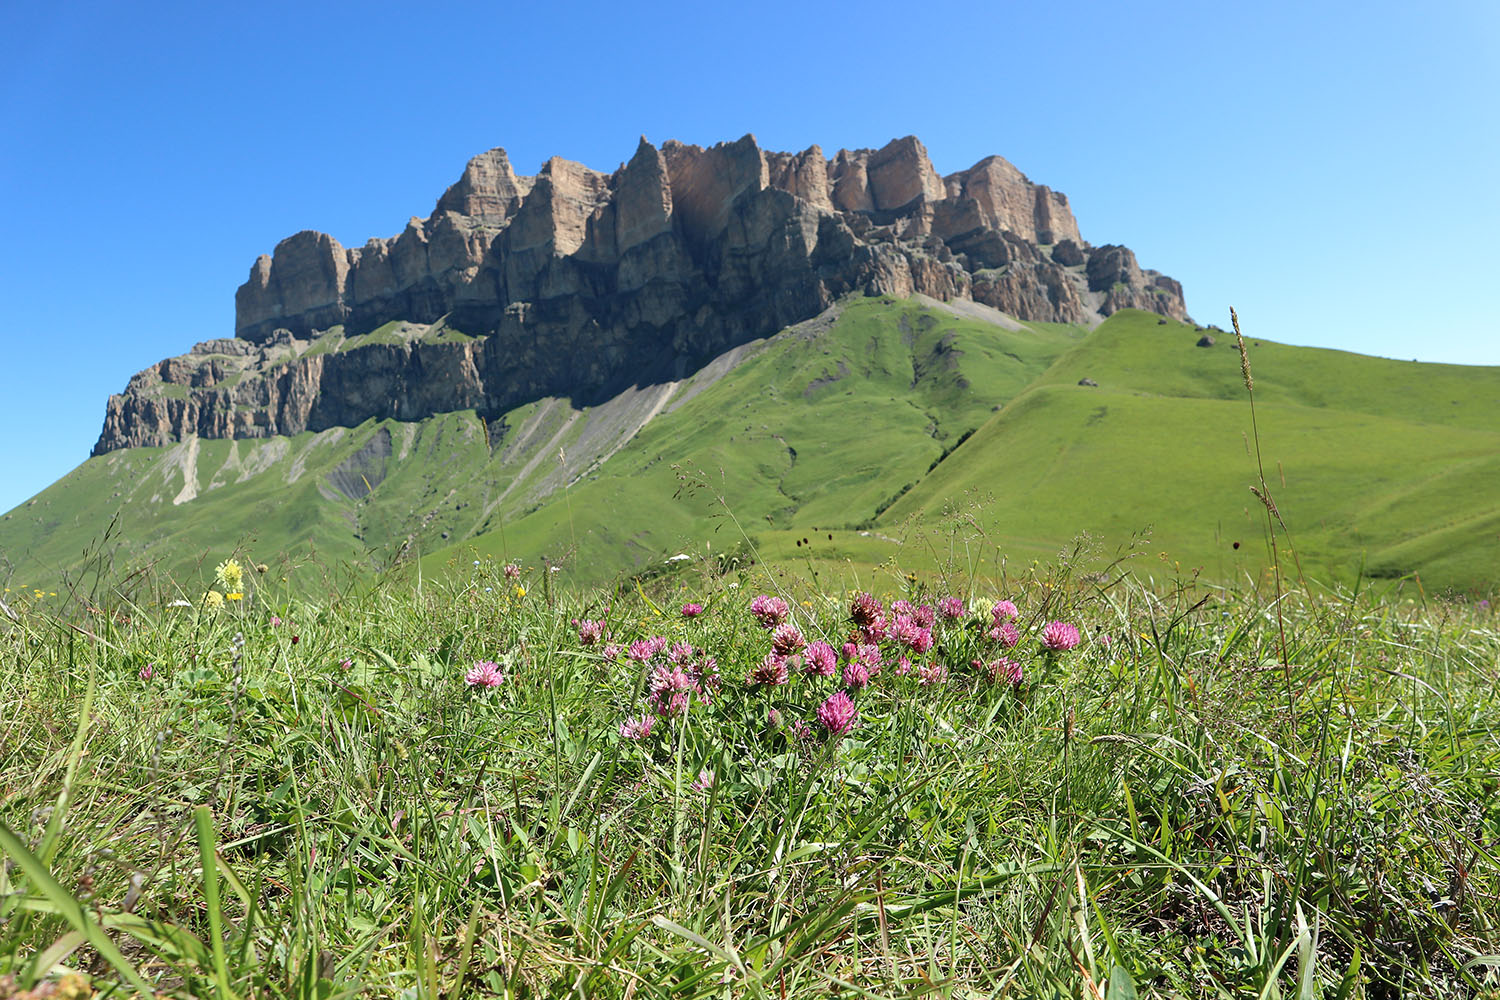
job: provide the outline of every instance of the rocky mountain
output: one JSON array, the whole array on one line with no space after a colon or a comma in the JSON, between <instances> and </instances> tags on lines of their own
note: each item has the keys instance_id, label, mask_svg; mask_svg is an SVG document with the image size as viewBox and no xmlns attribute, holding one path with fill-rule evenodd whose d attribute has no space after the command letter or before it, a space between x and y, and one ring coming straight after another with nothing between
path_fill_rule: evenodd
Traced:
<instances>
[{"instance_id":1,"label":"rocky mountain","mask_svg":"<svg viewBox=\"0 0 1500 1000\"><path fill-rule=\"evenodd\" d=\"M257 259L236 295L236 337L211 340L135 375L123 394L112 396L94 454L198 438L260 438L470 409L487 419L528 401L559 395L584 406L610 399L626 387L683 378L726 350L817 315L850 293L977 301L1025 320L1091 324L1127 306L1185 319L1182 287L1171 278L1140 267L1130 249L1084 242L1064 195L1032 182L999 156L943 177L915 137L894 140L879 150L842 150L830 159L816 146L795 154L764 150L749 136L708 149L670 141L659 148L642 139L630 161L608 175L555 157L533 177L518 175L500 148L474 158L425 220L413 218L400 235L348 249L326 233L300 232Z\"/></svg>"}]
</instances>

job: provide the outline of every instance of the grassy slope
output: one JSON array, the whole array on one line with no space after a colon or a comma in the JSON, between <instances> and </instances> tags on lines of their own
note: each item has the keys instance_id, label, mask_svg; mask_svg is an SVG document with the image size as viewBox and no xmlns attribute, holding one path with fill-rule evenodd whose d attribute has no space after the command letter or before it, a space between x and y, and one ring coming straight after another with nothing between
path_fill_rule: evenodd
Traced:
<instances>
[{"instance_id":1,"label":"grassy slope","mask_svg":"<svg viewBox=\"0 0 1500 1000\"><path fill-rule=\"evenodd\" d=\"M911 303L872 299L852 302L830 329L778 339L719 381L654 421L598 471L534 511L428 561L435 568L473 547L482 555L560 558L575 547L582 555L575 565L578 579L597 580L659 560L663 554L708 542L721 549L738 544L742 535L732 527L716 535L725 513L712 494L728 498L731 512L749 532L833 533L860 551L871 546L854 529L921 476L956 440L988 419L994 408L1022 390L1082 335L1076 328L1048 326L1011 331ZM673 500L682 483L674 466L709 485L683 500Z\"/></svg>"},{"instance_id":2,"label":"grassy slope","mask_svg":"<svg viewBox=\"0 0 1500 1000\"><path fill-rule=\"evenodd\" d=\"M107 546L116 574L150 560L181 579L207 582L204 570L238 547L256 561L275 562L282 553L330 571L352 561L367 567L383 562L408 539L419 554L479 533L484 551L561 559L579 542L578 578L595 581L657 561L665 551L712 534L709 502L677 502L673 462L705 470L733 500L735 513L753 525L841 525L870 519L902 486L915 481L961 434L982 424L994 406L1025 387L1082 334L1066 326L1014 332L907 303L863 299L850 304L839 323L819 334L793 331L765 343L718 383L699 375L678 387L662 414L595 471L582 468L569 492L546 495L570 477L555 455L605 454L642 419L659 387L643 387L636 403L577 411L565 400L542 400L519 407L489 429L468 410L409 424L369 421L359 427L268 441L199 441L194 464L186 447L133 449L91 459L27 504L0 518L0 575L16 585L56 584L103 535L112 513L120 511L120 528ZM391 457L357 458L382 433L391 437ZM198 496L177 505L190 464Z\"/></svg>"},{"instance_id":3,"label":"grassy slope","mask_svg":"<svg viewBox=\"0 0 1500 1000\"><path fill-rule=\"evenodd\" d=\"M980 523L1021 554L1042 554L1083 530L1098 534L1111 550L1137 530L1153 525L1152 550L1217 577L1262 569L1265 562L1264 514L1247 488L1256 481L1249 414L1236 351L1227 345L1202 350L1192 328L1132 312L1113 317L1066 356L881 518L891 526L911 517L931 522L956 499L980 501ZM1417 570L1433 586L1482 587L1493 580L1500 542L1500 369L1416 364L1254 341L1250 348L1266 476L1308 573L1351 579L1362 558L1380 576ZM1084 376L1099 382L1098 388L1078 386Z\"/></svg>"},{"instance_id":4,"label":"grassy slope","mask_svg":"<svg viewBox=\"0 0 1500 1000\"><path fill-rule=\"evenodd\" d=\"M237 549L255 561L278 562L283 555L330 570L368 556L369 542L400 536L433 509L444 479L465 446L485 451L481 428L471 415L451 414L414 425L369 421L357 428L262 441L198 441L195 462L188 462L189 446L131 449L93 458L0 521L0 546L18 583L27 575L55 581L76 567L84 549L106 554L117 573L151 561L183 582L208 579L203 570ZM405 434L412 438L407 462L357 462L354 457L380 432L390 433L398 450ZM357 488L341 494L330 481L331 474L346 461L354 482L376 481L383 503L360 502ZM190 475L198 496L174 505ZM119 511L118 529L106 539L105 531L113 511ZM392 473L380 483L382 466Z\"/></svg>"}]
</instances>

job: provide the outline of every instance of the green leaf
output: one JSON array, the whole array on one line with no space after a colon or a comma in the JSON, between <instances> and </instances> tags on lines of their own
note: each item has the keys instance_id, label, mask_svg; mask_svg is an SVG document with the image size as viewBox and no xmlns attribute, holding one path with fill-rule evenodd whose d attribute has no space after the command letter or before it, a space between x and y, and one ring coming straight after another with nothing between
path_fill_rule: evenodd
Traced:
<instances>
[{"instance_id":1,"label":"green leaf","mask_svg":"<svg viewBox=\"0 0 1500 1000\"><path fill-rule=\"evenodd\" d=\"M1132 976L1126 969L1116 963L1111 967L1106 995L1106 1000L1137 1000L1137 988Z\"/></svg>"},{"instance_id":2,"label":"green leaf","mask_svg":"<svg viewBox=\"0 0 1500 1000\"><path fill-rule=\"evenodd\" d=\"M41 861L8 826L0 821L0 849L12 858L38 891L55 906L59 915L63 917L74 930L82 934L103 959L133 988L149 997L155 993L99 925L91 919L86 908L59 883Z\"/></svg>"}]
</instances>

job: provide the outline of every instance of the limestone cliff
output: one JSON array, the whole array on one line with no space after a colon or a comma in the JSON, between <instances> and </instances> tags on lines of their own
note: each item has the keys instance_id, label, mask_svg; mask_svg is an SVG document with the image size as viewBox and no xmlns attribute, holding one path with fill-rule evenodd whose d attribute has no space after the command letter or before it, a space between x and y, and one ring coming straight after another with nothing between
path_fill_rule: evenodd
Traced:
<instances>
[{"instance_id":1,"label":"limestone cliff","mask_svg":"<svg viewBox=\"0 0 1500 1000\"><path fill-rule=\"evenodd\" d=\"M880 149L841 150L829 159L817 145L797 154L763 150L752 136L707 148L670 141L658 149L643 138L630 161L609 175L560 158L548 160L534 178L516 174L503 149L476 156L425 219L411 219L399 235L347 249L326 233L300 232L257 259L236 295L236 338L207 342L134 376L124 393L111 397L95 455L128 446L166 444L190 436L251 438L352 425L373 417L420 418L437 412L473 408L488 416L544 395L569 396L581 404L601 401L625 386L681 376L726 349L815 315L849 293L978 300L1022 319L1087 323L1127 306L1185 318L1180 284L1139 266L1128 248L1084 243L1065 196L1033 182L999 156L943 178L916 137L897 138Z\"/></svg>"}]
</instances>

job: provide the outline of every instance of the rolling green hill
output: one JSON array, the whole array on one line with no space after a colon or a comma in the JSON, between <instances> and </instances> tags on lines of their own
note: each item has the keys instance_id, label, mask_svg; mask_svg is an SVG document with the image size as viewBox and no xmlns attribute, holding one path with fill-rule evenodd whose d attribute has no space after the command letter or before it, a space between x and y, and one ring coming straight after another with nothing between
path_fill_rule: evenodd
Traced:
<instances>
[{"instance_id":1,"label":"rolling green hill","mask_svg":"<svg viewBox=\"0 0 1500 1000\"><path fill-rule=\"evenodd\" d=\"M233 551L301 577L349 578L420 556L428 573L481 557L556 563L570 582L590 583L661 566L672 554L739 551L746 557L863 575L898 552L904 566L1024 562L1053 555L1087 532L1100 563L1149 529L1145 572L1199 572L1218 578L1264 572L1265 514L1247 488L1257 481L1248 402L1230 336L1202 349L1195 327L1128 310L1094 329L1017 322L983 307L871 298L850 300L820 317L732 351L680 382L638 386L595 408L547 397L485 422L471 411L254 441L199 440L99 455L0 520L0 570L7 586L53 588L80 575L86 550L96 554L95 571L113 579L150 562L183 582L184 593L204 586L215 563ZM1306 573L1320 580L1351 580L1360 566L1377 577L1418 572L1429 588L1491 589L1500 571L1500 369L1419 364L1251 341L1265 471Z\"/></svg>"},{"instance_id":2,"label":"rolling green hill","mask_svg":"<svg viewBox=\"0 0 1500 1000\"><path fill-rule=\"evenodd\" d=\"M1263 574L1269 562L1264 510L1249 489L1257 480L1249 403L1232 337L1221 335L1215 347L1197 347L1202 329L1126 310L1082 338L1074 332L1057 360L1025 388L991 381L1010 402L965 440L941 449L905 439L875 393L862 393L856 432L851 435L846 410L827 415L819 406L765 407L787 381L774 366L747 367L717 395L705 395L695 429L664 419L623 451L607 479L572 493L573 513L553 502L507 526L507 537L480 536L471 547L485 556L566 550L573 539L603 537L605 553L633 544L630 532L649 522L653 536L689 536L696 507L668 504L667 479L651 471L657 453L703 471L740 521L728 542L748 533L761 559L867 570L901 551L903 565L1050 558L1081 536L1090 536L1098 564L1145 536L1143 572L1201 572L1212 578ZM1492 588L1500 565L1500 369L1422 364L1250 340L1265 474L1292 537L1292 557L1314 581L1352 583L1357 573L1386 578L1418 573L1430 588ZM755 408L765 421L742 450L723 438L724 407ZM799 443L783 467L748 450L767 435ZM857 469L896 491L872 505L876 492L845 471ZM945 458L913 479L904 473L934 454ZM646 495L662 514L643 518L635 506ZM987 376L965 356L960 363L976 385ZM769 486L792 483L780 508ZM961 427L974 418L973 406L956 409ZM430 559L435 570L451 552Z\"/></svg>"},{"instance_id":3,"label":"rolling green hill","mask_svg":"<svg viewBox=\"0 0 1500 1000\"><path fill-rule=\"evenodd\" d=\"M1261 571L1266 557L1264 510L1248 489L1257 481L1250 410L1232 337L1221 337L1214 348L1196 348L1197 330L1134 311L1114 316L1073 349L886 513L885 521L929 520L957 497L978 501L979 524L1013 542L1041 550L1084 530L1115 546L1136 529L1153 528L1152 552L1215 577ZM1251 340L1249 345L1265 474L1306 572L1322 579L1352 580L1363 559L1366 574L1390 577L1416 572L1435 587L1486 588L1500 571L1500 369L1411 363Z\"/></svg>"}]
</instances>

